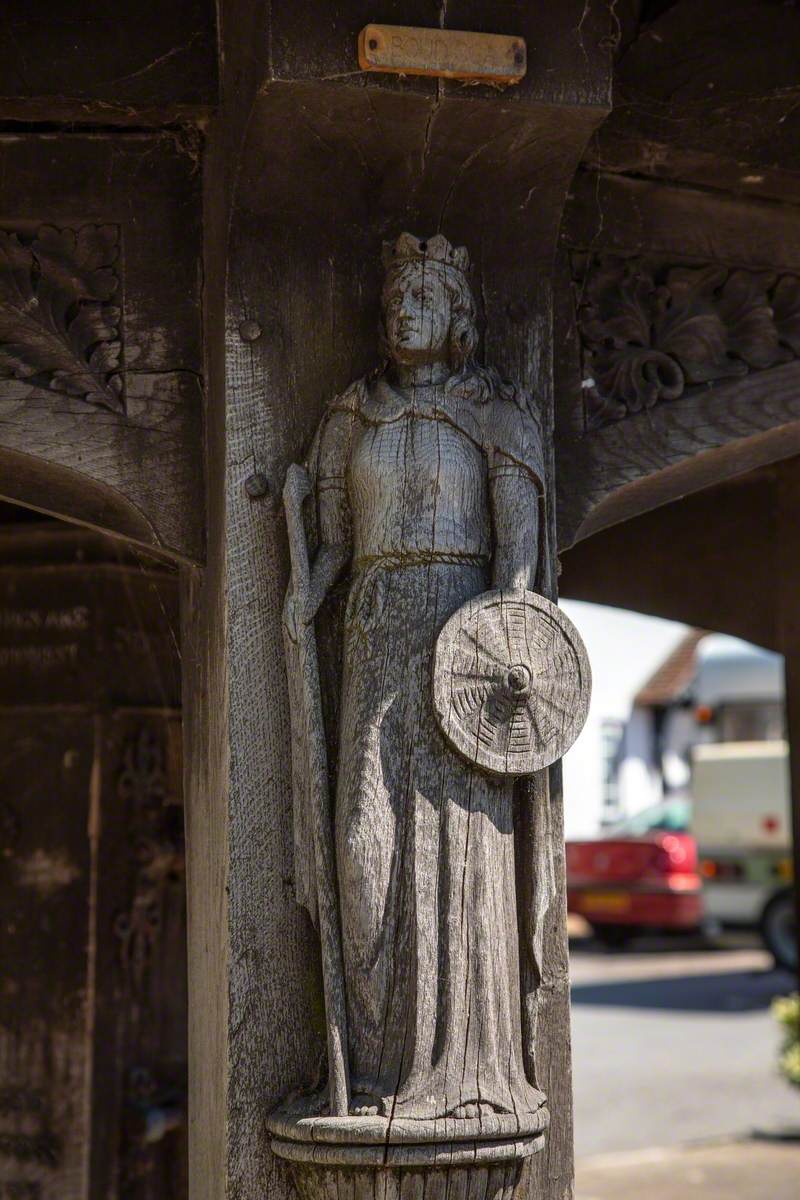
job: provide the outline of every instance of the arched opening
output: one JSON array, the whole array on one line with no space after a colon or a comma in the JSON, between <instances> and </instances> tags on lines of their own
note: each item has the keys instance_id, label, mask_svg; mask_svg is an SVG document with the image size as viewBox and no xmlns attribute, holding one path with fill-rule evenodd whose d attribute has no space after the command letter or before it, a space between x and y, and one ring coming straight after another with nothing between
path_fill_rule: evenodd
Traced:
<instances>
[{"instance_id":1,"label":"arched opening","mask_svg":"<svg viewBox=\"0 0 800 1200\"><path fill-rule=\"evenodd\" d=\"M786 457L698 490L596 532L564 553L560 595L576 602L572 618L586 626L598 688L593 751L600 827L600 794L611 783L607 826L588 836L568 804L581 802L581 777L565 763L568 869L576 894L572 908L593 926L604 943L587 941L588 925L577 922L571 962L578 1183L593 1195L605 1196L627 1176L656 1191L672 1160L668 1148L693 1141L771 1136L796 1125L796 1099L778 1071L780 1031L769 1009L773 999L797 988L791 969L776 969L758 930L779 902L791 912L792 811L787 739L795 777L799 755L796 719L797 458ZM663 853L664 840L681 841L693 841L691 870L704 881L698 917L678 936L641 907L649 887L635 871L630 856ZM724 1177L720 1146L696 1167ZM603 1079L611 1117L598 1119L595 1097ZM635 1154L655 1146L667 1149L634 1167ZM616 1165L589 1160L602 1151L622 1154ZM748 1142L754 1163L764 1142ZM683 805L684 823L669 825ZM603 778L604 735L607 777Z\"/></svg>"}]
</instances>

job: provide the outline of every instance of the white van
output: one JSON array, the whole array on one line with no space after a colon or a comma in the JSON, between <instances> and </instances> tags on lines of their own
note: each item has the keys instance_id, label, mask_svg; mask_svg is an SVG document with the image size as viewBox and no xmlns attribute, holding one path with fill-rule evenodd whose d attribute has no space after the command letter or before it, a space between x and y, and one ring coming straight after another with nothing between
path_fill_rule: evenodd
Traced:
<instances>
[{"instance_id":1,"label":"white van","mask_svg":"<svg viewBox=\"0 0 800 1200\"><path fill-rule=\"evenodd\" d=\"M706 920L724 925L758 927L769 950L779 964L790 969L796 966L797 948L794 925L788 747L785 740L714 742L694 745L691 754L692 831L697 844Z\"/></svg>"},{"instance_id":2,"label":"white van","mask_svg":"<svg viewBox=\"0 0 800 1200\"><path fill-rule=\"evenodd\" d=\"M792 864L788 748L785 740L784 665L782 656L727 635L691 630L638 692L618 750L615 765L617 792L624 815L640 822L666 805L685 804L688 830L695 839L703 888L704 921L710 928L731 925L759 928L777 963L791 967L797 960L792 897ZM648 805L637 803L646 794Z\"/></svg>"}]
</instances>

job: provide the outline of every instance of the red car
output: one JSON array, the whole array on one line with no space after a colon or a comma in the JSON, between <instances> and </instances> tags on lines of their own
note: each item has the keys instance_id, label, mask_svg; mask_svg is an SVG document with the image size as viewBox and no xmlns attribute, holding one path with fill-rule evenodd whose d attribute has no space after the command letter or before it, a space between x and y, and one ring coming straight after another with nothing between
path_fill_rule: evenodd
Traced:
<instances>
[{"instance_id":1,"label":"red car","mask_svg":"<svg viewBox=\"0 0 800 1200\"><path fill-rule=\"evenodd\" d=\"M681 801L672 801L655 806L616 826L597 839L569 842L566 846L566 856L569 911L582 916L589 922L596 937L609 944L619 944L642 931L690 931L700 927L703 916L702 891L695 840L688 832L689 805Z\"/></svg>"}]
</instances>

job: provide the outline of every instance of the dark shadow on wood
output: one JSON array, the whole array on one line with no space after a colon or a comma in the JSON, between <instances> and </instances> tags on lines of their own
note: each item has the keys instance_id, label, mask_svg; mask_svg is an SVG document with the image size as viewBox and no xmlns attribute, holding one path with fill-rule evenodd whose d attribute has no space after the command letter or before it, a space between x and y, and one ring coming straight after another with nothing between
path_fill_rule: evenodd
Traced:
<instances>
[{"instance_id":1,"label":"dark shadow on wood","mask_svg":"<svg viewBox=\"0 0 800 1200\"><path fill-rule=\"evenodd\" d=\"M629 609L735 635L773 649L781 649L778 589L770 586L779 571L775 525L777 467L771 465L668 503L587 537L562 554L561 595Z\"/></svg>"},{"instance_id":2,"label":"dark shadow on wood","mask_svg":"<svg viewBox=\"0 0 800 1200\"><path fill-rule=\"evenodd\" d=\"M161 548L156 532L144 514L123 494L74 470L36 457L0 447L0 498L75 524L84 525L99 532L126 538L151 550Z\"/></svg>"}]
</instances>

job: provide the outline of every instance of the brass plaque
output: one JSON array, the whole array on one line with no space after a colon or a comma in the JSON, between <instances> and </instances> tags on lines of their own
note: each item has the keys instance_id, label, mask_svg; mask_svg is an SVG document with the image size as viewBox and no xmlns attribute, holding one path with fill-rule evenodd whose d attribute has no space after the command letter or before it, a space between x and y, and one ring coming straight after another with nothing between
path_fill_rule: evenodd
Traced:
<instances>
[{"instance_id":1,"label":"brass plaque","mask_svg":"<svg viewBox=\"0 0 800 1200\"><path fill-rule=\"evenodd\" d=\"M430 28L369 24L360 32L358 46L359 64L363 70L412 75L424 75L501 84L516 84L524 77L526 70L526 42L520 37Z\"/></svg>"}]
</instances>

